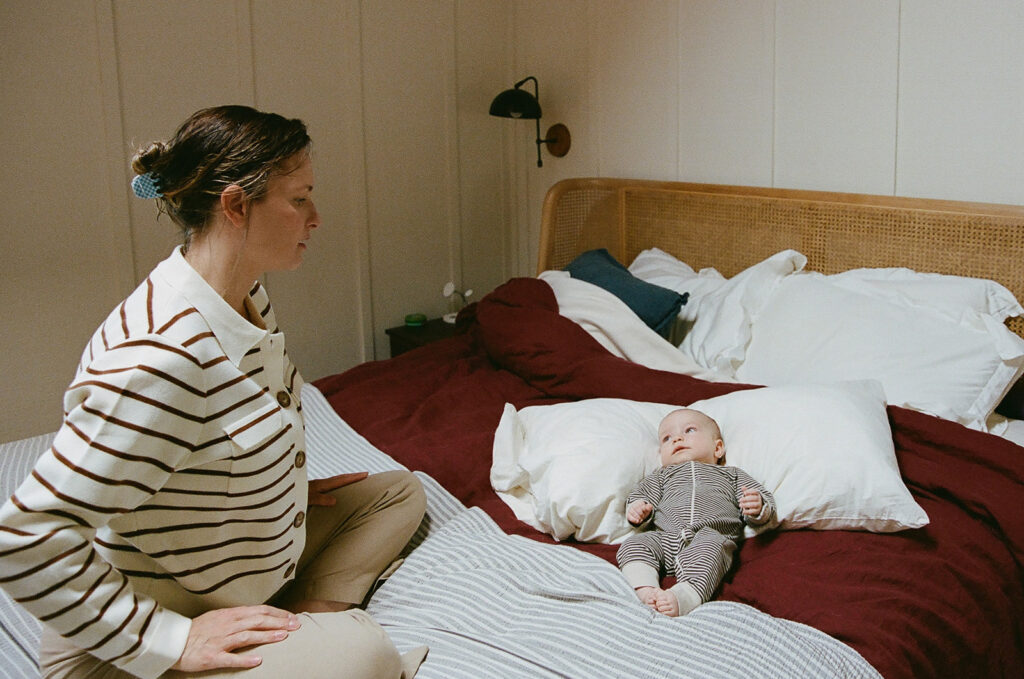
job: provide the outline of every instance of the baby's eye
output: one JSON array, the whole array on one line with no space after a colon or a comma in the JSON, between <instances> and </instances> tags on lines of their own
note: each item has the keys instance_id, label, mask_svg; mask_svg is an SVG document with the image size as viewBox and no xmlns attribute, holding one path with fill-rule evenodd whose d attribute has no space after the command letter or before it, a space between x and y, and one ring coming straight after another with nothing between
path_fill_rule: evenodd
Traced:
<instances>
[{"instance_id":1,"label":"baby's eye","mask_svg":"<svg viewBox=\"0 0 1024 679\"><path fill-rule=\"evenodd\" d=\"M688 426L685 431L686 433L690 433L696 431L696 427L694 426Z\"/></svg>"}]
</instances>

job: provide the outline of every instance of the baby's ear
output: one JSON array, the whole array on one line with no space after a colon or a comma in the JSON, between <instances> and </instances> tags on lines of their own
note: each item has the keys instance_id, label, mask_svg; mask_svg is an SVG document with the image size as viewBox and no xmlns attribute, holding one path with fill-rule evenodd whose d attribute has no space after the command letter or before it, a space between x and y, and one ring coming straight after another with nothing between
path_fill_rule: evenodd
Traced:
<instances>
[{"instance_id":1,"label":"baby's ear","mask_svg":"<svg viewBox=\"0 0 1024 679\"><path fill-rule=\"evenodd\" d=\"M717 439L716 441L715 456L717 465L725 465L726 452L725 448L724 443L721 439Z\"/></svg>"}]
</instances>

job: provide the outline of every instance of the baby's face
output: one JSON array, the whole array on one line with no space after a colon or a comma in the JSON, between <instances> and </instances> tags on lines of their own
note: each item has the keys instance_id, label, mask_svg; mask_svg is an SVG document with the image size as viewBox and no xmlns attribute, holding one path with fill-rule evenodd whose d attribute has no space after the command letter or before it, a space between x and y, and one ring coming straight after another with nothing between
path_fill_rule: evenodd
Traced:
<instances>
[{"instance_id":1,"label":"baby's face","mask_svg":"<svg viewBox=\"0 0 1024 679\"><path fill-rule=\"evenodd\" d=\"M724 445L717 427L712 419L697 410L681 409L669 413L662 421L659 427L659 449L661 462L663 466L689 461L696 461L715 465L724 454Z\"/></svg>"}]
</instances>

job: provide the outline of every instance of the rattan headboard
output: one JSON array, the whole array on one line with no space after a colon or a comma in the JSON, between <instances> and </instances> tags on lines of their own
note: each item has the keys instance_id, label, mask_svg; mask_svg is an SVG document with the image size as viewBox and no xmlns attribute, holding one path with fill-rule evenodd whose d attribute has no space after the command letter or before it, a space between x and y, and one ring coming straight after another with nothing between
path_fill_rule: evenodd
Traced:
<instances>
[{"instance_id":1,"label":"rattan headboard","mask_svg":"<svg viewBox=\"0 0 1024 679\"><path fill-rule=\"evenodd\" d=\"M792 247L808 257L807 269L829 274L860 267L906 267L920 271L995 279L1024 301L1024 206L990 204L866 195L627 179L585 178L564 180L549 189L543 211L538 271L562 268L582 251L603 246L626 266L643 249L655 246L680 258L694 268L714 267L728 277L779 251ZM1024 337L1024 317L1007 322L1013 331Z\"/></svg>"}]
</instances>

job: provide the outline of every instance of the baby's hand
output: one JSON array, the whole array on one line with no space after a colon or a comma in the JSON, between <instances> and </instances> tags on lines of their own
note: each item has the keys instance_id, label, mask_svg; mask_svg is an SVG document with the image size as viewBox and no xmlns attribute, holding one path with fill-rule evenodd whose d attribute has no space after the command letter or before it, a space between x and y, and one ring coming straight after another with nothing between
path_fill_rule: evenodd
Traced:
<instances>
[{"instance_id":1,"label":"baby's hand","mask_svg":"<svg viewBox=\"0 0 1024 679\"><path fill-rule=\"evenodd\" d=\"M756 517L762 512L763 504L761 495L757 490L741 487L742 495L739 501L739 505L743 514L747 516Z\"/></svg>"},{"instance_id":2,"label":"baby's hand","mask_svg":"<svg viewBox=\"0 0 1024 679\"><path fill-rule=\"evenodd\" d=\"M653 505L643 500L636 500L627 507L626 517L630 524L634 525L638 525L644 522L649 516L653 510Z\"/></svg>"}]
</instances>

